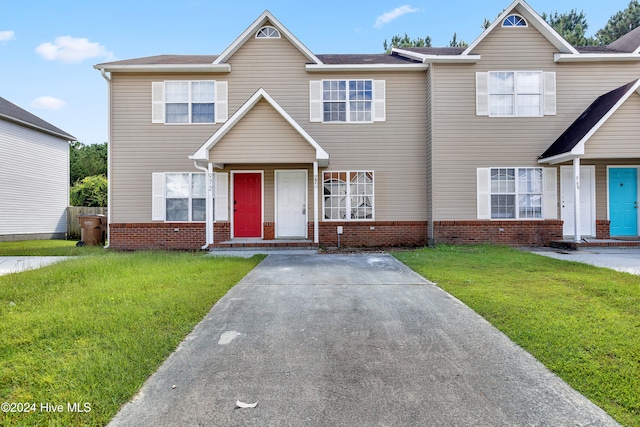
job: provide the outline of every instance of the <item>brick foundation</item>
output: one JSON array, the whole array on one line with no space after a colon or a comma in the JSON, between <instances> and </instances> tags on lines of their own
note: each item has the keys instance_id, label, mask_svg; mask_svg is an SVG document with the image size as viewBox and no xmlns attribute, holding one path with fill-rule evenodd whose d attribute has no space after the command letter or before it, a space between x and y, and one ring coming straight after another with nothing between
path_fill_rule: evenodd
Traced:
<instances>
[{"instance_id":1,"label":"brick foundation","mask_svg":"<svg viewBox=\"0 0 640 427\"><path fill-rule=\"evenodd\" d=\"M562 220L522 221L517 220L507 221L469 220L471 221L434 221L434 243L461 244L489 243L516 246L549 246L552 240L562 240L563 236Z\"/></svg>"},{"instance_id":2,"label":"brick foundation","mask_svg":"<svg viewBox=\"0 0 640 427\"><path fill-rule=\"evenodd\" d=\"M392 247L399 246L406 247L425 246L427 241L427 221L376 221L370 222L362 221L360 222L320 222L319 227L319 244L326 247L334 247L338 246L337 226L343 226L343 233L340 237L340 246L351 247ZM313 224L310 223L310 236L313 236Z\"/></svg>"},{"instance_id":3,"label":"brick foundation","mask_svg":"<svg viewBox=\"0 0 640 427\"><path fill-rule=\"evenodd\" d=\"M114 249L123 250L160 249L195 250L199 249L204 245L206 240L204 223L110 223L109 247Z\"/></svg>"},{"instance_id":4,"label":"brick foundation","mask_svg":"<svg viewBox=\"0 0 640 427\"><path fill-rule=\"evenodd\" d=\"M596 220L596 239L610 239L610 221L608 220Z\"/></svg>"},{"instance_id":5,"label":"brick foundation","mask_svg":"<svg viewBox=\"0 0 640 427\"><path fill-rule=\"evenodd\" d=\"M405 246L422 246L426 244L427 230L427 221L380 221L378 222L327 222L319 224L319 235L320 245L330 247L338 246L336 230L338 226L343 226L343 233L340 244L346 247L382 247ZM110 227L109 248L121 250L161 249L188 250L199 250L205 244L205 223L134 223L130 224L112 223ZM214 241L218 243L230 240L231 231L229 222L214 223ZM275 226L273 222L265 222L263 226L264 240L273 240L275 235ZM313 222L308 222L308 239L313 240Z\"/></svg>"}]
</instances>

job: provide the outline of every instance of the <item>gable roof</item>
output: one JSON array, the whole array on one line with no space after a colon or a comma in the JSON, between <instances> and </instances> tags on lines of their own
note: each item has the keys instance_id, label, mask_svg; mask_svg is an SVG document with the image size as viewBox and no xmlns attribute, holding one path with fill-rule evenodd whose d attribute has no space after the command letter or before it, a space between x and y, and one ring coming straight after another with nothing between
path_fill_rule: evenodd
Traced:
<instances>
[{"instance_id":1,"label":"gable roof","mask_svg":"<svg viewBox=\"0 0 640 427\"><path fill-rule=\"evenodd\" d=\"M584 145L589 139L608 119L628 98L634 92L639 90L640 86L640 78L598 97L554 142L539 158L539 163L558 163L569 160L573 157L584 154Z\"/></svg>"},{"instance_id":2,"label":"gable roof","mask_svg":"<svg viewBox=\"0 0 640 427\"><path fill-rule=\"evenodd\" d=\"M552 28L542 17L523 0L514 0L493 22L479 37L466 48L462 55L467 55L471 53L484 38L503 22L507 16L515 12L523 16L527 21L529 25L535 28L552 44L562 53L572 53L577 55L578 51Z\"/></svg>"},{"instance_id":3,"label":"gable roof","mask_svg":"<svg viewBox=\"0 0 640 427\"><path fill-rule=\"evenodd\" d=\"M263 99L269 103L274 109L277 112L298 132L307 143L315 149L316 153L316 159L321 167L327 167L330 155L298 124L262 87L261 88L250 98L192 155L189 158L196 161L208 161L210 150L253 108Z\"/></svg>"},{"instance_id":4,"label":"gable roof","mask_svg":"<svg viewBox=\"0 0 640 427\"><path fill-rule=\"evenodd\" d=\"M42 119L23 109L5 99L0 96L0 119L12 122L19 125L69 141L75 141L76 138Z\"/></svg>"},{"instance_id":5,"label":"gable roof","mask_svg":"<svg viewBox=\"0 0 640 427\"><path fill-rule=\"evenodd\" d=\"M255 36L255 34L260 28L268 23L279 31L281 35L291 42L300 52L308 58L310 62L317 64L323 64L320 60L267 10L265 10L246 30L213 61L213 64L221 64L227 62L230 57L243 45L251 38Z\"/></svg>"},{"instance_id":6,"label":"gable roof","mask_svg":"<svg viewBox=\"0 0 640 427\"><path fill-rule=\"evenodd\" d=\"M609 48L619 51L629 53L633 53L637 54L640 53L640 27L638 27L624 35L615 41L608 45Z\"/></svg>"}]
</instances>

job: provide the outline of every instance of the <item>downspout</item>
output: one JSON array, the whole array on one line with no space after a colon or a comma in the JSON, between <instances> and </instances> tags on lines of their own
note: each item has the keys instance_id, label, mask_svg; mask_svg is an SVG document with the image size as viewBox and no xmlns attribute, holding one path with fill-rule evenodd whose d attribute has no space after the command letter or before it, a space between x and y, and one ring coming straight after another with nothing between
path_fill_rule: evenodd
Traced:
<instances>
[{"instance_id":1,"label":"downspout","mask_svg":"<svg viewBox=\"0 0 640 427\"><path fill-rule=\"evenodd\" d=\"M213 198L213 164L208 162L208 167L199 166L198 161L194 161L194 166L205 173L207 189L207 196L205 206L206 206L205 229L206 241L205 245L201 247L202 251L208 249L214 242L214 236L213 229L214 225L213 216L213 208L212 204Z\"/></svg>"},{"instance_id":2,"label":"downspout","mask_svg":"<svg viewBox=\"0 0 640 427\"><path fill-rule=\"evenodd\" d=\"M108 156L107 162L108 180L107 217L107 222L106 233L107 245L103 248L108 249L110 245L110 224L112 216L112 211L111 213L112 205L111 201L112 187L111 183L112 177L112 158L111 135L111 80L104 69L100 69L101 74L107 83L107 100L108 122L108 134L107 138Z\"/></svg>"}]
</instances>

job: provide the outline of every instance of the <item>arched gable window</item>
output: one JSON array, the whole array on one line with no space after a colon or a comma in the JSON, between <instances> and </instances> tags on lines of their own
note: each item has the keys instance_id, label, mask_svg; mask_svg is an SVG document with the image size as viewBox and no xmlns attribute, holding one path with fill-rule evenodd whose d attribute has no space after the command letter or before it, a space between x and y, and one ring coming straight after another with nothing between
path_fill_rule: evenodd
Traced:
<instances>
[{"instance_id":1,"label":"arched gable window","mask_svg":"<svg viewBox=\"0 0 640 427\"><path fill-rule=\"evenodd\" d=\"M503 27L527 27L528 25L526 21L522 16L515 14L511 14L505 18L502 24Z\"/></svg>"},{"instance_id":2,"label":"arched gable window","mask_svg":"<svg viewBox=\"0 0 640 427\"><path fill-rule=\"evenodd\" d=\"M256 34L256 38L280 38L280 34L278 30L275 28L271 26L264 26L258 30Z\"/></svg>"}]
</instances>

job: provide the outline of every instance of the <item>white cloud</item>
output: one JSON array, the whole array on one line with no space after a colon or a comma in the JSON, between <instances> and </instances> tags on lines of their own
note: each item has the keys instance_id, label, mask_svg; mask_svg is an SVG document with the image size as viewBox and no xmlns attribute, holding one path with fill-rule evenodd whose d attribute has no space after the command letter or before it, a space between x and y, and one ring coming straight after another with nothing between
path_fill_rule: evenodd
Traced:
<instances>
[{"instance_id":1,"label":"white cloud","mask_svg":"<svg viewBox=\"0 0 640 427\"><path fill-rule=\"evenodd\" d=\"M96 42L92 42L86 38L77 38L69 36L56 37L54 43L47 42L40 45L35 49L39 55L48 60L59 60L65 63L79 63L88 58L105 57L110 58L113 54L107 51L105 47Z\"/></svg>"},{"instance_id":2,"label":"white cloud","mask_svg":"<svg viewBox=\"0 0 640 427\"><path fill-rule=\"evenodd\" d=\"M0 42L7 42L15 38L15 32L13 31L0 31Z\"/></svg>"},{"instance_id":3,"label":"white cloud","mask_svg":"<svg viewBox=\"0 0 640 427\"><path fill-rule=\"evenodd\" d=\"M56 98L48 96L42 96L37 98L31 102L31 106L38 109L56 110L61 108L65 106L66 102Z\"/></svg>"},{"instance_id":4,"label":"white cloud","mask_svg":"<svg viewBox=\"0 0 640 427\"><path fill-rule=\"evenodd\" d=\"M384 25L398 18L403 15L410 13L415 13L421 10L418 8L414 8L409 5L403 5L391 11L386 12L378 17L377 18L375 23L374 28L380 28Z\"/></svg>"}]
</instances>

